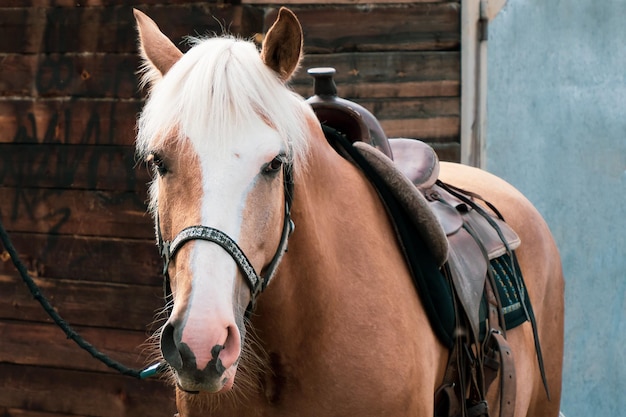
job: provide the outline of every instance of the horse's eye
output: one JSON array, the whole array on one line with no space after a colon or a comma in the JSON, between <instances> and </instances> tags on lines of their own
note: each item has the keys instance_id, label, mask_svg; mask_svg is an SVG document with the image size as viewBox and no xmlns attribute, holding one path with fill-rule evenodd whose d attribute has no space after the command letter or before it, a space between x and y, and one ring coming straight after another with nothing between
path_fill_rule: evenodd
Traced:
<instances>
[{"instance_id":1,"label":"horse's eye","mask_svg":"<svg viewBox=\"0 0 626 417\"><path fill-rule=\"evenodd\" d=\"M282 168L284 161L284 156L282 155L278 155L280 156L275 157L271 162L266 165L264 169L264 173L268 174L272 174L277 172Z\"/></svg>"},{"instance_id":2,"label":"horse's eye","mask_svg":"<svg viewBox=\"0 0 626 417\"><path fill-rule=\"evenodd\" d=\"M146 160L151 167L153 167L153 169L157 171L157 173L161 176L165 175L168 171L167 167L166 167L165 163L160 155L155 153L151 153Z\"/></svg>"}]
</instances>

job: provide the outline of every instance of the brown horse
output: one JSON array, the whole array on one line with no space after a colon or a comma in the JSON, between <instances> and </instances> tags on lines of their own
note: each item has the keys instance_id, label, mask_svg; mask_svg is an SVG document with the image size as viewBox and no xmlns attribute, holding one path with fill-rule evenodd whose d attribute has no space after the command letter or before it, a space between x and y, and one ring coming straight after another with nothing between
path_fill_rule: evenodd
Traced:
<instances>
[{"instance_id":1,"label":"brown horse","mask_svg":"<svg viewBox=\"0 0 626 417\"><path fill-rule=\"evenodd\" d=\"M253 43L229 37L198 40L184 56L147 16L136 10L145 82L150 94L138 123L137 151L154 166L155 177L151 187L151 205L171 287L171 314L161 333L160 349L171 370L180 416L434 416L433 393L442 381L449 352L435 336L416 291L395 234L377 193L361 172L330 147L311 108L285 86L301 59L302 34L299 22L291 12L281 8L278 19L267 34L260 55ZM535 313L551 400L547 399L538 368L532 332L528 321L507 333L517 367L515 416L557 416L560 402L563 318L563 281L558 251L544 221L528 200L507 183L481 170L447 162L440 167L442 180L479 193L498 207L523 241L517 252Z\"/></svg>"}]
</instances>

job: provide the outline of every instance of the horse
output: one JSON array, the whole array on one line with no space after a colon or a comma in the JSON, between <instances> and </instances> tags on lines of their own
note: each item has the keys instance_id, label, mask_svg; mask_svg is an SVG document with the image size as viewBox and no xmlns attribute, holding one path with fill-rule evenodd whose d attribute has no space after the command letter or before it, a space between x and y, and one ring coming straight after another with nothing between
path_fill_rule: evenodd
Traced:
<instances>
[{"instance_id":1,"label":"horse","mask_svg":"<svg viewBox=\"0 0 626 417\"><path fill-rule=\"evenodd\" d=\"M142 85L149 93L137 123L137 154L153 167L149 209L154 217L157 241L164 257L169 316L160 333L160 351L169 368L168 378L175 387L177 408L180 417L219 416L431 416L435 414L434 394L445 374L450 350L435 335L416 290L392 224L377 193L364 174L329 144L311 107L287 86L301 62L303 43L302 29L296 15L282 7L259 51L253 42L226 35L192 41L192 47L184 55L148 16L135 9L142 66ZM505 181L479 169L454 163L441 163L440 179L479 194L496 206L523 241L516 253L533 307L544 356L544 375L551 392L548 400L537 363L532 330L528 322L506 333L517 365L514 416L557 416L559 412L563 342L563 278L558 250L544 219L525 197ZM489 404L496 403L497 392L489 391Z\"/></svg>"}]
</instances>

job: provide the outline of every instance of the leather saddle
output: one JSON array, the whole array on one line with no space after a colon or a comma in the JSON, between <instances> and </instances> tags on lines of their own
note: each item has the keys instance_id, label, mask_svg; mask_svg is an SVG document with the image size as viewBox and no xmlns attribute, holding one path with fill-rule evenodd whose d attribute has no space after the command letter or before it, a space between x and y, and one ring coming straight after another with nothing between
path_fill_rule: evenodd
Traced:
<instances>
[{"instance_id":1,"label":"leather saddle","mask_svg":"<svg viewBox=\"0 0 626 417\"><path fill-rule=\"evenodd\" d=\"M516 232L493 212L488 220L466 201L474 201L474 196L457 190L460 197L451 193L450 189L438 181L439 160L433 148L424 142L415 139L397 138L387 139L380 124L370 112L358 104L338 97L333 78L334 68L316 68L308 71L315 77L315 95L307 100L322 123L342 133L381 176L401 203L405 206L412 217L412 222L427 244L435 260L440 267L448 262L454 285L461 303L470 319L470 325L475 335L479 333L479 310L483 298L485 281L489 266L489 261L517 248L521 242Z\"/></svg>"},{"instance_id":2,"label":"leather saddle","mask_svg":"<svg viewBox=\"0 0 626 417\"><path fill-rule=\"evenodd\" d=\"M419 140L402 138L388 139L375 117L367 110L358 104L338 97L333 78L334 68L318 68L307 71L315 78L315 95L307 100L325 129L330 128L341 141L351 144L350 151L329 141L348 160L363 159L408 215L408 221L424 242L436 266L445 271L454 295L455 333L461 326L471 333L472 343L494 344L490 338L480 339L481 317L481 306L486 298L497 304L488 279L491 260L509 254L520 245L519 236L495 212L478 204L476 195L457 189L438 180L439 160L433 148ZM483 396L474 402L474 410L468 411L465 405L465 389L454 388L459 378L460 356L460 348L452 341L448 371L444 382L439 391L447 394L435 396L446 397L446 410L436 415L457 416L473 415L489 416ZM512 415L515 388L514 377L511 382L501 382L501 416ZM490 309L489 326L499 330L504 324L497 305ZM501 367L501 374L515 375L512 360L496 359L496 369ZM494 350L510 356L510 350L503 337L493 337L497 344ZM496 375L483 380L482 384L488 387ZM459 325L459 308L464 311L463 325ZM509 406L502 406L504 397ZM401 228L396 222L396 233ZM483 405L485 410L475 409ZM460 402L464 405L451 405Z\"/></svg>"}]
</instances>

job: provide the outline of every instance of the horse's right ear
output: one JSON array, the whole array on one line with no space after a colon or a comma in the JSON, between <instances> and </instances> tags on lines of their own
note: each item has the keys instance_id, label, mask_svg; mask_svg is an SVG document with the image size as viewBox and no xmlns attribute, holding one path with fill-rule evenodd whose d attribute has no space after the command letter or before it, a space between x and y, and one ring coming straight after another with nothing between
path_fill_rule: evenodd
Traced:
<instances>
[{"instance_id":1,"label":"horse's right ear","mask_svg":"<svg viewBox=\"0 0 626 417\"><path fill-rule=\"evenodd\" d=\"M164 76L175 63L182 57L182 53L160 30L155 22L142 12L136 9L132 9L136 20L139 37L139 43L140 53L143 59L144 84L152 84Z\"/></svg>"}]
</instances>

